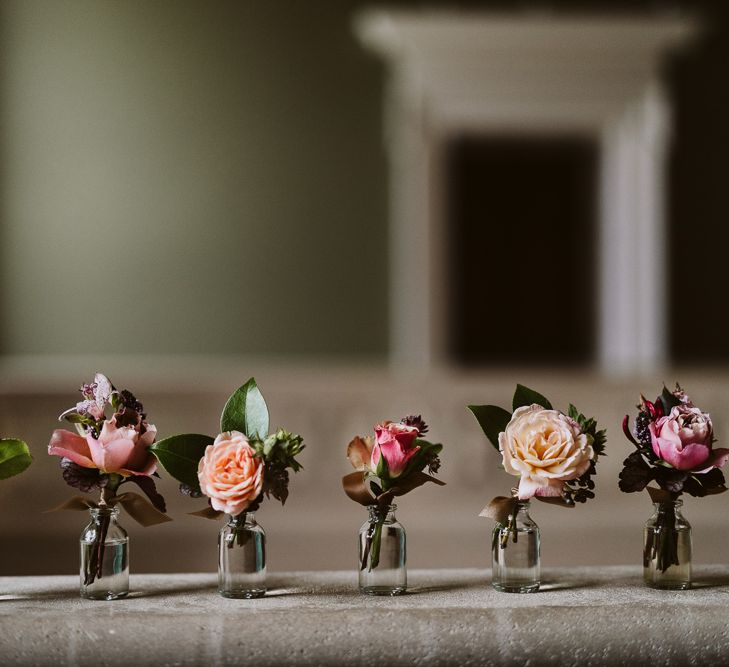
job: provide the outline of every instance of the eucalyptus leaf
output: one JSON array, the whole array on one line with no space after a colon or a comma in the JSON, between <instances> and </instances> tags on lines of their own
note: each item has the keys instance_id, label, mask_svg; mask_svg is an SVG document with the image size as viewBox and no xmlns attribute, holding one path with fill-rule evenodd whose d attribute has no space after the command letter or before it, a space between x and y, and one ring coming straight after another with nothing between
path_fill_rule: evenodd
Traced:
<instances>
[{"instance_id":1,"label":"eucalyptus leaf","mask_svg":"<svg viewBox=\"0 0 729 667\"><path fill-rule=\"evenodd\" d=\"M537 404L546 409L552 409L552 406L548 399L539 393L521 384L517 384L512 403L513 411L520 407L529 406L533 404Z\"/></svg>"},{"instance_id":2,"label":"eucalyptus leaf","mask_svg":"<svg viewBox=\"0 0 729 667\"><path fill-rule=\"evenodd\" d=\"M221 432L234 431L242 432L251 439L265 440L268 435L269 423L269 413L264 399L253 377L231 395L224 408L221 418Z\"/></svg>"},{"instance_id":3,"label":"eucalyptus leaf","mask_svg":"<svg viewBox=\"0 0 729 667\"><path fill-rule=\"evenodd\" d=\"M206 447L213 444L214 440L211 436L196 434L181 434L166 438L155 443L149 449L168 473L178 481L189 486L195 490L199 490L199 481L197 475L198 465L205 452Z\"/></svg>"},{"instance_id":4,"label":"eucalyptus leaf","mask_svg":"<svg viewBox=\"0 0 729 667\"><path fill-rule=\"evenodd\" d=\"M19 474L31 465L32 459L28 446L24 441L16 439L0 439L0 479L6 479Z\"/></svg>"},{"instance_id":5,"label":"eucalyptus leaf","mask_svg":"<svg viewBox=\"0 0 729 667\"><path fill-rule=\"evenodd\" d=\"M498 406L488 405L479 406L475 405L471 405L467 408L473 413L486 436L494 447L499 450L498 435L504 431L512 416L508 411Z\"/></svg>"}]
</instances>

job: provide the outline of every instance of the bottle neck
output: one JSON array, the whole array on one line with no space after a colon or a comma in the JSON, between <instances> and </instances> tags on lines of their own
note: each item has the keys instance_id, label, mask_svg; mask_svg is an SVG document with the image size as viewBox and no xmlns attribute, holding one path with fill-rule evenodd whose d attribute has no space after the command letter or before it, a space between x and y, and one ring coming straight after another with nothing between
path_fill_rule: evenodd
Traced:
<instances>
[{"instance_id":1,"label":"bottle neck","mask_svg":"<svg viewBox=\"0 0 729 667\"><path fill-rule=\"evenodd\" d=\"M257 525L254 512L243 512L239 514L234 516L230 515L228 519L228 525L234 527L252 526Z\"/></svg>"},{"instance_id":2,"label":"bottle neck","mask_svg":"<svg viewBox=\"0 0 729 667\"><path fill-rule=\"evenodd\" d=\"M89 513L92 521L99 522L103 519L108 519L111 521L116 521L119 515L119 508L115 506L101 506L99 507L95 507L89 508Z\"/></svg>"},{"instance_id":3,"label":"bottle neck","mask_svg":"<svg viewBox=\"0 0 729 667\"><path fill-rule=\"evenodd\" d=\"M681 509L683 505L683 501L677 498L676 500L657 502L654 503L654 508L656 512L677 511Z\"/></svg>"},{"instance_id":4,"label":"bottle neck","mask_svg":"<svg viewBox=\"0 0 729 667\"><path fill-rule=\"evenodd\" d=\"M516 514L527 517L530 515L528 514L530 507L530 500L517 500L516 505Z\"/></svg>"},{"instance_id":5,"label":"bottle neck","mask_svg":"<svg viewBox=\"0 0 729 667\"><path fill-rule=\"evenodd\" d=\"M396 504L382 506L376 505L368 505L369 517L369 522L375 522L382 523L384 522L391 523L396 521L395 512L397 508Z\"/></svg>"}]
</instances>

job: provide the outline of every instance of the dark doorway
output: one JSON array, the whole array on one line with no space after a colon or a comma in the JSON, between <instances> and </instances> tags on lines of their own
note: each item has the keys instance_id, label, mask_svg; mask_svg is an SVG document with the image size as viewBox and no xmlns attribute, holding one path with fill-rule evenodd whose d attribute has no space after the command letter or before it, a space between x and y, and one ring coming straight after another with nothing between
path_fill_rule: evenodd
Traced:
<instances>
[{"instance_id":1,"label":"dark doorway","mask_svg":"<svg viewBox=\"0 0 729 667\"><path fill-rule=\"evenodd\" d=\"M450 260L449 343L452 360L463 365L528 364L589 364L595 356L595 197L596 147L593 141L571 136L553 138L508 138L464 137L451 143L448 159L448 216L450 231Z\"/></svg>"}]
</instances>

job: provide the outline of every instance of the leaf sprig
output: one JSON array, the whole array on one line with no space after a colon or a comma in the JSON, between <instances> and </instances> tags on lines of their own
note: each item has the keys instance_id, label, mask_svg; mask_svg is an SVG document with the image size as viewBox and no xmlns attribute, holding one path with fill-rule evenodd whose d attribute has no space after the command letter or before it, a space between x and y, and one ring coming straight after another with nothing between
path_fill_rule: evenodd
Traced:
<instances>
[{"instance_id":1,"label":"leaf sprig","mask_svg":"<svg viewBox=\"0 0 729 667\"><path fill-rule=\"evenodd\" d=\"M269 413L266 403L254 378L251 378L231 395L227 401L220 418L220 432L238 431L245 434L257 457L264 461L263 488L261 495L250 505L250 512L258 507L264 496L274 498L284 504L288 496L289 468L296 473L303 468L296 458L304 448L303 437L280 428L274 434L269 434ZM186 495L197 498L202 494L197 473L200 459L204 456L206 448L214 443L214 438L200 434L181 434L158 441L150 449L168 473L181 483L181 491Z\"/></svg>"}]
</instances>

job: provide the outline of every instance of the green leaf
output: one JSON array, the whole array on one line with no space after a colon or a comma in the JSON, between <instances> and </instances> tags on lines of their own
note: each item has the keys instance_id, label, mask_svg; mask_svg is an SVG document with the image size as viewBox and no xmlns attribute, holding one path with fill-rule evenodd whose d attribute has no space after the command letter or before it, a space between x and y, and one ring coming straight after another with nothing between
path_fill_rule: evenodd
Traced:
<instances>
[{"instance_id":1,"label":"green leaf","mask_svg":"<svg viewBox=\"0 0 729 667\"><path fill-rule=\"evenodd\" d=\"M31 465L33 459L31 455L27 444L22 440L6 438L8 439L0 439L0 479L6 479L19 474Z\"/></svg>"},{"instance_id":2,"label":"green leaf","mask_svg":"<svg viewBox=\"0 0 729 667\"><path fill-rule=\"evenodd\" d=\"M166 438L155 443L149 449L168 473L178 481L189 486L194 489L199 489L199 484L197 473L199 461L203 457L206 447L213 444L214 440L211 436L196 434L181 434Z\"/></svg>"},{"instance_id":3,"label":"green leaf","mask_svg":"<svg viewBox=\"0 0 729 667\"><path fill-rule=\"evenodd\" d=\"M553 409L551 404L546 397L531 389L521 384L517 384L512 403L513 411L520 407L529 406L533 404L537 404L546 409Z\"/></svg>"},{"instance_id":4,"label":"green leaf","mask_svg":"<svg viewBox=\"0 0 729 667\"><path fill-rule=\"evenodd\" d=\"M407 466L399 478L405 478L415 471L422 471L426 466L431 456L440 454L444 446L439 443L433 443L421 438L417 438L414 443L421 448L418 451L410 460Z\"/></svg>"},{"instance_id":5,"label":"green leaf","mask_svg":"<svg viewBox=\"0 0 729 667\"><path fill-rule=\"evenodd\" d=\"M375 474L380 480L382 482L383 490L387 490L388 486L387 485L387 477L389 474L389 469L388 464L384 456L380 452L380 457L378 463L376 467Z\"/></svg>"},{"instance_id":6,"label":"green leaf","mask_svg":"<svg viewBox=\"0 0 729 667\"><path fill-rule=\"evenodd\" d=\"M664 384L663 389L661 395L659 399L663 405L664 414L668 415L671 412L672 408L682 404L681 403L680 399L675 396Z\"/></svg>"},{"instance_id":7,"label":"green leaf","mask_svg":"<svg viewBox=\"0 0 729 667\"><path fill-rule=\"evenodd\" d=\"M231 395L224 408L221 418L221 432L234 431L242 432L249 438L264 441L268 435L269 423L269 415L266 403L253 377Z\"/></svg>"},{"instance_id":8,"label":"green leaf","mask_svg":"<svg viewBox=\"0 0 729 667\"><path fill-rule=\"evenodd\" d=\"M471 405L467 408L473 413L486 436L494 447L498 450L499 448L498 439L499 433L503 432L511 419L511 413L504 409L497 406L489 405L479 406Z\"/></svg>"},{"instance_id":9,"label":"green leaf","mask_svg":"<svg viewBox=\"0 0 729 667\"><path fill-rule=\"evenodd\" d=\"M593 449L598 456L605 455L605 445L607 440L606 433L606 429L604 429L595 432L594 435Z\"/></svg>"}]
</instances>

